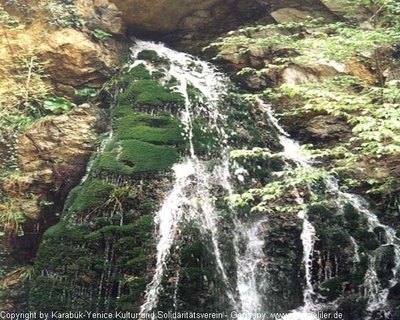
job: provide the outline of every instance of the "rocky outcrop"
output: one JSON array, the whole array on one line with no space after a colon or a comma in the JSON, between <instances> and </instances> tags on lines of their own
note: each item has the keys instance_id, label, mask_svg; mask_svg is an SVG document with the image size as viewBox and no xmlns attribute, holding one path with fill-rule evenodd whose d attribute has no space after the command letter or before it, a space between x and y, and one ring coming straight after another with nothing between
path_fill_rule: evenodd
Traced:
<instances>
[{"instance_id":1,"label":"rocky outcrop","mask_svg":"<svg viewBox=\"0 0 400 320\"><path fill-rule=\"evenodd\" d=\"M42 232L57 219L55 214L61 210L64 200L70 189L78 183L84 174L87 162L89 158L95 150L94 142L98 135L98 124L99 116L96 108L88 104L84 104L75 108L69 113L41 121L35 124L18 137L18 143L19 173L3 180L2 189L8 197L11 211L20 212L26 217L26 224L19 229L24 231L24 235L9 234L4 244L8 252L19 261L30 260L34 253Z\"/></svg>"},{"instance_id":2,"label":"rocky outcrop","mask_svg":"<svg viewBox=\"0 0 400 320\"><path fill-rule=\"evenodd\" d=\"M251 24L260 19L265 23L269 23L306 20L308 16L322 17L329 21L335 21L339 19L325 4L318 0L306 0L300 1L230 0L226 1L216 0L199 1L195 0L177 0L173 1L167 0L158 1L154 0L76 0L81 15L87 20L92 27L99 28L108 32L117 33L122 33L125 27L135 35L144 35L156 37L175 44L182 48L196 50L209 41L225 32L247 23Z\"/></svg>"},{"instance_id":3,"label":"rocky outcrop","mask_svg":"<svg viewBox=\"0 0 400 320\"><path fill-rule=\"evenodd\" d=\"M309 17L322 17L328 22L336 21L339 17L335 12L330 11L326 4L319 0L304 0L300 1L286 0L282 1L278 0L257 0L260 4L264 6L271 15L278 23L287 22L298 22L306 20Z\"/></svg>"},{"instance_id":4,"label":"rocky outcrop","mask_svg":"<svg viewBox=\"0 0 400 320\"><path fill-rule=\"evenodd\" d=\"M167 0L158 1L154 0L78 0L77 3L80 13L94 26L113 33L121 33L125 25L129 32L137 36L148 36L172 43L188 50L192 49L197 50L217 36L238 26L245 23L251 23L263 17L271 23L274 21L259 3L252 0L231 0L227 1L215 0L200 1L194 0L177 0L173 1Z\"/></svg>"},{"instance_id":5,"label":"rocky outcrop","mask_svg":"<svg viewBox=\"0 0 400 320\"><path fill-rule=\"evenodd\" d=\"M89 24L92 29L100 29L106 32L110 32L116 34L123 34L125 30L125 23L122 19L122 14L115 4L107 0L77 0L76 3L78 11L80 15L87 19Z\"/></svg>"}]
</instances>

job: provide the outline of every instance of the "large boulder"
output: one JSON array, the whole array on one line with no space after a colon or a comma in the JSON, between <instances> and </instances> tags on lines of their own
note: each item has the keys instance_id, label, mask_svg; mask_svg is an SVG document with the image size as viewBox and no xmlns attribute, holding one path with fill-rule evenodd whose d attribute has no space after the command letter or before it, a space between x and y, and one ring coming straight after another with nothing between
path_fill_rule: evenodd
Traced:
<instances>
[{"instance_id":1,"label":"large boulder","mask_svg":"<svg viewBox=\"0 0 400 320\"><path fill-rule=\"evenodd\" d=\"M83 87L81 86L100 88L104 82L112 76L120 66L120 48L118 44L112 40L108 43L95 42L86 34L71 28L58 30L50 34L42 45L38 49L38 54L42 61L46 62L45 71L58 89L64 94L70 95L74 87Z\"/></svg>"}]
</instances>

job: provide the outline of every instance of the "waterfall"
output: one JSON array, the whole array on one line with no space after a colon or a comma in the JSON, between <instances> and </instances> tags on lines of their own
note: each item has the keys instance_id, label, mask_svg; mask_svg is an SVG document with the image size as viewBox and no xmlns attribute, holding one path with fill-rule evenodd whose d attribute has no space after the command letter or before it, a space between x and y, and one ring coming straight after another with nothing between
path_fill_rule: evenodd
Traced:
<instances>
[{"instance_id":1,"label":"waterfall","mask_svg":"<svg viewBox=\"0 0 400 320\"><path fill-rule=\"evenodd\" d=\"M214 197L211 191L212 187L219 186L225 189L230 188L230 174L228 170L229 164L229 149L225 144L228 137L221 125L225 119L219 110L219 104L227 90L226 79L209 64L198 60L189 55L171 50L160 44L151 43L137 40L135 45L132 49L133 57L143 50L153 50L170 61L168 72L164 81L174 78L180 83L174 88L184 97L185 107L180 116L189 145L190 155L173 167L175 178L174 187L164 201L157 215L158 237L156 270L152 281L147 288L146 301L141 308L141 312L150 312L157 309L158 295L162 289L162 281L165 271L169 252L180 232L181 223L196 223L204 234L210 234L212 249L217 268L227 288L226 293L231 304L235 304L234 292L221 257L218 232L219 214L214 205ZM207 161L202 160L194 146L193 135L193 120L200 116L207 119L209 128L215 129L218 135L214 137L221 148L220 162L210 171ZM187 90L188 86L192 86L201 92L200 100L194 103L190 100ZM141 61L135 61L135 66Z\"/></svg>"},{"instance_id":2,"label":"waterfall","mask_svg":"<svg viewBox=\"0 0 400 320\"><path fill-rule=\"evenodd\" d=\"M261 266L265 263L266 257L262 250L264 242L259 236L259 232L262 225L268 223L268 219L263 219L258 221L251 226L250 227L242 226L242 231L247 242L244 254L240 257L238 265L238 289L240 297L241 307L241 312L245 314L249 314L257 312L262 312L262 305L259 290L260 285L259 281L260 264Z\"/></svg>"},{"instance_id":3,"label":"waterfall","mask_svg":"<svg viewBox=\"0 0 400 320\"><path fill-rule=\"evenodd\" d=\"M355 295L362 304L363 319L375 319L380 310L387 319L394 310L392 292L396 295L400 274L400 241L394 229L381 223L367 202L359 196L340 191L337 182L331 177L320 178L315 185L306 183L294 174L315 171L314 163L302 154L300 145L280 126L270 107L259 100L253 105L245 104L250 101L232 95L232 86L226 77L210 64L155 43L137 40L131 50L134 61L120 78L118 102L111 111L113 129L101 145L82 182L71 194L61 222L46 232L42 253L38 256L39 276L32 290L34 309L58 306L100 311L131 310L147 317L157 311L181 312L185 310L223 312L227 319L251 320L259 317L289 320L317 320L320 312L338 310ZM279 189L280 178L285 179L287 193L271 200L268 187ZM243 158L231 156L231 151L242 148ZM144 57L155 53L161 63ZM235 206L228 199L242 199L241 205ZM261 151L260 159L252 153L251 148ZM346 205L357 213L346 211ZM354 304L346 303L348 311Z\"/></svg>"}]
</instances>

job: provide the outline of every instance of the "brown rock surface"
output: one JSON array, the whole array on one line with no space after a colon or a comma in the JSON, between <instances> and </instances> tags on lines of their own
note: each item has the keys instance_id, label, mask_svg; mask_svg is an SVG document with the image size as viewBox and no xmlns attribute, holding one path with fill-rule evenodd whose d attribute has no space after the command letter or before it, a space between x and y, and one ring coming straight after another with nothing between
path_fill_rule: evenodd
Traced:
<instances>
[{"instance_id":1,"label":"brown rock surface","mask_svg":"<svg viewBox=\"0 0 400 320\"><path fill-rule=\"evenodd\" d=\"M55 187L54 183L58 167L63 164L68 164L69 166L84 167L88 159L94 150L94 142L98 135L97 130L98 118L96 108L87 104L83 104L73 109L68 113L63 115L44 120L37 123L20 135L18 141L18 158L20 167L19 169L27 183L25 185L25 192L29 192L30 189L40 196L43 200L47 198L50 190ZM73 178L72 184L79 182L80 177L72 177L66 176L61 178L67 180ZM38 219L40 216L40 212L36 212L29 215L32 219ZM35 201L38 199L31 199Z\"/></svg>"},{"instance_id":2,"label":"brown rock surface","mask_svg":"<svg viewBox=\"0 0 400 320\"><path fill-rule=\"evenodd\" d=\"M49 35L47 41L38 48L38 54L46 64L45 70L56 85L63 85L75 87L80 86L99 87L114 73L120 65L118 48L115 42L111 43L108 47L104 44L92 41L89 36L72 28L59 30Z\"/></svg>"}]
</instances>

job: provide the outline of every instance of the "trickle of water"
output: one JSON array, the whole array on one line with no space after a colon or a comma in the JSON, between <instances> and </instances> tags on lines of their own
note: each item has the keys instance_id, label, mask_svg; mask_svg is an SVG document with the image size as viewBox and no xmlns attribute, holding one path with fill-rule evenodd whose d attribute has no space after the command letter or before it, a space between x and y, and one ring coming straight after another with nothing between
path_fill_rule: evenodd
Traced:
<instances>
[{"instance_id":1,"label":"trickle of water","mask_svg":"<svg viewBox=\"0 0 400 320\"><path fill-rule=\"evenodd\" d=\"M314 246L315 238L315 230L311 223L308 220L304 211L300 211L298 215L303 221L303 230L302 228L301 238L303 246L303 263L305 267L305 275L306 285L303 291L303 297L304 305L302 309L303 311L308 312L313 305L313 301L314 291L313 286L311 281L312 279L312 262Z\"/></svg>"},{"instance_id":2,"label":"trickle of water","mask_svg":"<svg viewBox=\"0 0 400 320\"><path fill-rule=\"evenodd\" d=\"M341 193L350 203L350 204L366 217L368 221L370 231L373 231L374 229L379 227L385 231L386 243L372 253L367 271L364 278L365 295L368 300L368 304L367 311L373 312L374 311L384 311L388 308L387 301L390 288L394 287L399 280L400 264L400 239L397 237L394 229L381 223L377 217L370 208L368 203L364 199L357 195L346 193ZM392 270L392 277L389 281L389 286L384 288L382 286L377 275L376 264L377 255L380 248L389 246L392 246L394 251L394 260L395 264Z\"/></svg>"},{"instance_id":3,"label":"trickle of water","mask_svg":"<svg viewBox=\"0 0 400 320\"><path fill-rule=\"evenodd\" d=\"M359 251L359 247L355 240L351 235L350 237L350 241L352 244L354 248L354 262L359 263L360 261Z\"/></svg>"},{"instance_id":4,"label":"trickle of water","mask_svg":"<svg viewBox=\"0 0 400 320\"><path fill-rule=\"evenodd\" d=\"M305 316L309 316L307 314L314 306L313 300L314 292L313 286L311 281L312 279L312 264L315 236L315 229L308 219L306 212L302 210L298 212L298 217L303 220L303 225L301 237L303 248L303 263L305 271L305 277L306 283L303 292L303 297L304 305L299 312ZM263 107L272 123L279 133L278 136L280 142L284 149L283 153L284 157L294 162L298 167L305 168L310 167L309 160L301 153L301 147L298 142L289 138L289 134L279 125L279 121L274 115L269 105L264 104L260 99L258 103ZM299 193L295 189L296 201L300 206L304 202Z\"/></svg>"},{"instance_id":5,"label":"trickle of water","mask_svg":"<svg viewBox=\"0 0 400 320\"><path fill-rule=\"evenodd\" d=\"M249 227L241 226L242 231L243 232L247 241L246 246L245 253L240 257L238 265L238 288L241 304L241 313L248 314L256 312L262 312L261 305L260 296L258 292L259 280L258 278L260 265L266 263L266 257L262 249L265 241L259 237L260 227L269 220L263 219L264 220L258 221Z\"/></svg>"}]
</instances>

